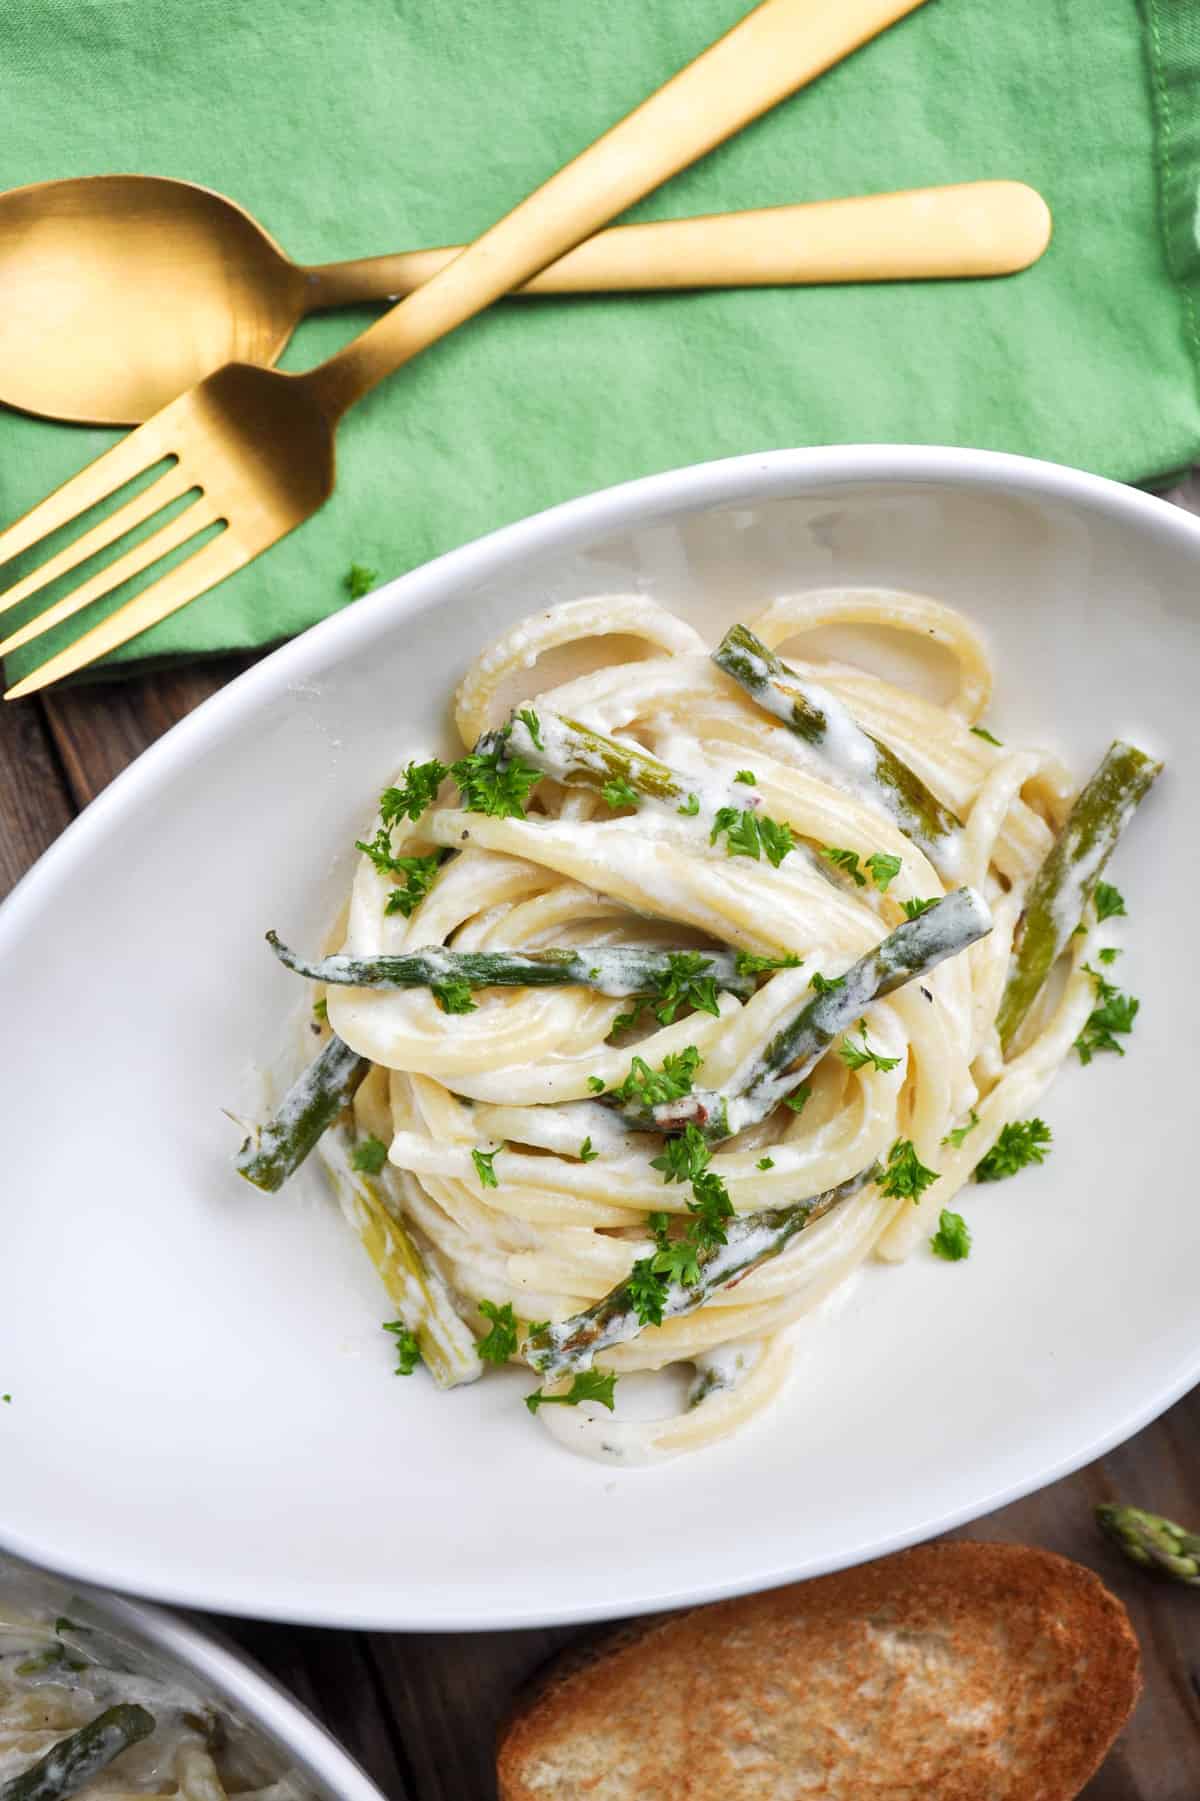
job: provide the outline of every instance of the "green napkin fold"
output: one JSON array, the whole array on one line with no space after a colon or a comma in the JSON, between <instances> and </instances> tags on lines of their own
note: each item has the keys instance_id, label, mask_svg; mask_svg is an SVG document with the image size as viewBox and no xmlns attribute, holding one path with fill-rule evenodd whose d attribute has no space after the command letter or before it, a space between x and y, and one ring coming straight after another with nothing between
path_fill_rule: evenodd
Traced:
<instances>
[{"instance_id":1,"label":"green napkin fold","mask_svg":"<svg viewBox=\"0 0 1200 1801\"><path fill-rule=\"evenodd\" d=\"M987 177L1023 178L1044 192L1055 214L1055 241L1039 266L1006 280L543 301L504 305L466 326L369 397L341 427L337 494L316 517L256 562L120 653L118 661L240 648L280 640L349 601L343 578L352 561L390 577L498 526L574 495L674 466L763 448L866 440L974 445L1030 453L1130 480L1159 478L1200 456L1198 181L1200 177L1200 10L1183 0L933 0L641 205L633 217L660 218ZM314 262L463 239L475 235L744 14L745 0L610 0L602 8L532 0L192 0L8 0L0 10L0 185L112 170L178 175L213 186L246 205L297 259ZM115 439L116 433L56 425L0 409L0 520L12 519ZM328 354L371 314L312 319L292 342L284 366L302 368ZM78 625L11 659L9 675L23 674Z\"/></svg>"}]
</instances>

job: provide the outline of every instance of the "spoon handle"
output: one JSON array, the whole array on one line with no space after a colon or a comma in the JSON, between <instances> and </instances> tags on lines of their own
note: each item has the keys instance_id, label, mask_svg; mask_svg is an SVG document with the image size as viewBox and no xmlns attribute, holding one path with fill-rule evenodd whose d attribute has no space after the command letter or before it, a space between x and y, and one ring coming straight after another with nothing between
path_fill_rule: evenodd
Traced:
<instances>
[{"instance_id":1,"label":"spoon handle","mask_svg":"<svg viewBox=\"0 0 1200 1801\"><path fill-rule=\"evenodd\" d=\"M728 33L506 215L437 274L326 362L300 378L313 403L333 421L386 376L513 288L521 285L663 182L919 5L924 0L764 0Z\"/></svg>"},{"instance_id":2,"label":"spoon handle","mask_svg":"<svg viewBox=\"0 0 1200 1801\"><path fill-rule=\"evenodd\" d=\"M558 295L589 292L788 285L994 276L1017 272L1038 260L1050 240L1050 211L1037 191L1015 180L987 181L610 228L583 242L518 290L522 294ZM462 251L461 245L323 265L303 271L309 284L309 310L402 296L421 286Z\"/></svg>"}]
</instances>

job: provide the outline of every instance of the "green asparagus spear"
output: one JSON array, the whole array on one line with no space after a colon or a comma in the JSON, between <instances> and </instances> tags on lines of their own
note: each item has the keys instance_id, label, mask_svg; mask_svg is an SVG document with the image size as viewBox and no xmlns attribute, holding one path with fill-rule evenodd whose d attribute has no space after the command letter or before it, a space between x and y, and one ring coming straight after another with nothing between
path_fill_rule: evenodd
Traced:
<instances>
[{"instance_id":1,"label":"green asparagus spear","mask_svg":"<svg viewBox=\"0 0 1200 1801\"><path fill-rule=\"evenodd\" d=\"M727 1138L768 1115L825 1054L834 1038L854 1024L869 1004L922 975L988 934L992 923L987 905L975 889L963 888L949 894L914 919L905 921L840 977L825 985L769 1041L736 1090L699 1090L653 1109L652 1123L667 1131L679 1130L691 1120L711 1143ZM645 1113L626 1116L631 1124L651 1124Z\"/></svg>"},{"instance_id":2,"label":"green asparagus spear","mask_svg":"<svg viewBox=\"0 0 1200 1801\"><path fill-rule=\"evenodd\" d=\"M1144 1568L1187 1586L1200 1587L1200 1537L1160 1515L1125 1505L1101 1505L1096 1508L1095 1516L1101 1529L1130 1560Z\"/></svg>"},{"instance_id":3,"label":"green asparagus spear","mask_svg":"<svg viewBox=\"0 0 1200 1801\"><path fill-rule=\"evenodd\" d=\"M741 685L758 703L816 751L833 769L856 784L866 783L906 835L915 842L946 879L954 879L961 821L933 795L921 779L893 752L859 726L845 706L827 690L799 676L743 625L733 625L713 655L713 662Z\"/></svg>"},{"instance_id":4,"label":"green asparagus spear","mask_svg":"<svg viewBox=\"0 0 1200 1801\"><path fill-rule=\"evenodd\" d=\"M416 1337L424 1363L438 1387L445 1389L475 1380L483 1372L472 1331L458 1313L445 1283L421 1252L408 1230L384 1198L390 1174L384 1169L377 1180L353 1165L354 1137L346 1127L337 1125L323 1134L317 1149L335 1188L344 1215L374 1263L399 1317Z\"/></svg>"},{"instance_id":5,"label":"green asparagus spear","mask_svg":"<svg viewBox=\"0 0 1200 1801\"><path fill-rule=\"evenodd\" d=\"M1054 964L1074 934L1117 839L1160 772L1163 765L1132 745L1116 740L1076 800L1065 825L1032 883L1018 930L1006 985L996 1020L1002 1046L1008 1048Z\"/></svg>"},{"instance_id":6,"label":"green asparagus spear","mask_svg":"<svg viewBox=\"0 0 1200 1801\"><path fill-rule=\"evenodd\" d=\"M312 1064L292 1084L271 1121L254 1127L242 1146L234 1163L240 1174L264 1191L276 1192L303 1162L322 1134L349 1102L370 1068L369 1060L352 1051L339 1037L332 1035Z\"/></svg>"},{"instance_id":7,"label":"green asparagus spear","mask_svg":"<svg viewBox=\"0 0 1200 1801\"><path fill-rule=\"evenodd\" d=\"M0 1787L0 1801L61 1801L81 1788L130 1746L149 1736L155 1729L156 1719L139 1705L119 1704L109 1708L83 1727L56 1743L41 1759Z\"/></svg>"},{"instance_id":8,"label":"green asparagus spear","mask_svg":"<svg viewBox=\"0 0 1200 1801\"><path fill-rule=\"evenodd\" d=\"M623 997L661 992L680 974L713 982L716 989L747 997L755 987L754 976L738 973L736 953L725 951L686 952L635 947L604 947L556 948L528 951L455 952L436 945L397 955L360 958L337 954L315 961L305 960L282 943L273 931L266 938L280 961L300 975L319 982L373 988L437 987L462 982L470 988L505 987L584 986L606 996Z\"/></svg>"},{"instance_id":9,"label":"green asparagus spear","mask_svg":"<svg viewBox=\"0 0 1200 1801\"><path fill-rule=\"evenodd\" d=\"M697 1311L719 1290L780 1253L803 1228L882 1175L877 1163L837 1187L799 1203L735 1217L725 1222L725 1242L697 1250L698 1279L687 1284L674 1277L661 1279L661 1318L677 1317ZM638 1336L645 1326L636 1304L636 1276L631 1276L586 1310L560 1323L541 1327L524 1341L523 1356L530 1366L550 1380L590 1367L595 1355Z\"/></svg>"}]
</instances>

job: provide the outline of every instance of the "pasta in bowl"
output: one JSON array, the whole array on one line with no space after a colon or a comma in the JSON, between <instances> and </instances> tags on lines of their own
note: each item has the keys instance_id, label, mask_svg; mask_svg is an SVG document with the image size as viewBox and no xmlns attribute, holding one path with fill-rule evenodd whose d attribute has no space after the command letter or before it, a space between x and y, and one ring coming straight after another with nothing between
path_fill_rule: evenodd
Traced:
<instances>
[{"instance_id":1,"label":"pasta in bowl","mask_svg":"<svg viewBox=\"0 0 1200 1801\"><path fill-rule=\"evenodd\" d=\"M998 743L982 723L993 686L986 646L969 621L941 601L890 590L822 590L781 599L710 646L692 626L638 594L567 601L510 628L464 674L454 702L460 757L413 754L385 792L328 955L309 958L270 936L278 957L318 986L313 1027L323 1044L270 1121L249 1131L238 1165L250 1181L274 1190L315 1146L393 1301L400 1372L422 1363L445 1388L512 1361L538 1376L527 1407L572 1450L627 1466L673 1456L726 1436L769 1405L787 1378L797 1334L871 1256L898 1262L921 1246L955 1260L969 1251L969 1231L950 1203L966 1182L1044 1156L1048 1132L1030 1113L1069 1054L1116 1048L1133 1015L1111 978L1109 853L1161 765L1119 740L1083 787L1050 753ZM942 702L820 651L814 633L849 624L938 644L956 668L954 691ZM687 1379L682 1403L648 1420L624 1413L619 1384L642 1372L680 1369ZM609 638L639 650L543 689L536 672L547 652Z\"/></svg>"}]
</instances>

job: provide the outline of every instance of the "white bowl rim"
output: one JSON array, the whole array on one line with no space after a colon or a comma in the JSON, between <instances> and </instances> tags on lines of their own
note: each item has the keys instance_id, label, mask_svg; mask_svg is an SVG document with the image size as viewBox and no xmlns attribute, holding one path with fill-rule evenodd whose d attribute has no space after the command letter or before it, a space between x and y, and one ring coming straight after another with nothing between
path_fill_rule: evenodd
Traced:
<instances>
[{"instance_id":1,"label":"white bowl rim","mask_svg":"<svg viewBox=\"0 0 1200 1801\"><path fill-rule=\"evenodd\" d=\"M1148 530L1200 558L1200 518L1148 492L1069 466L1009 453L958 447L883 443L764 451L678 468L591 493L513 523L404 574L288 641L212 695L150 746L85 808L0 903L0 927L15 925L39 905L42 886L57 875L59 863L84 857L115 811L136 803L143 788L202 752L209 739L309 674L325 650L352 653L375 636L386 619L398 619L438 592L485 581L512 561L637 526L657 517L841 487L902 485L988 491L1082 507L1110 520ZM245 1595L190 1587L185 1579L149 1584L140 1591L153 1601L286 1623L359 1630L481 1631L582 1623L613 1618L612 1609L601 1603L447 1616L411 1614L399 1606L388 1619L322 1598L247 1608ZM956 1506L874 1540L864 1551L849 1545L828 1570L893 1553L987 1515L1084 1467L1140 1431L1200 1382L1200 1336L1192 1359L1092 1440L997 1487L980 1505ZM796 1572L782 1567L742 1577L690 1582L683 1588L645 1595L635 1611L642 1614L722 1599L794 1581ZM0 1523L0 1550L75 1582L127 1590L137 1582L127 1569L104 1569L49 1555L45 1547L13 1535ZM204 1640L210 1656L219 1648Z\"/></svg>"}]
</instances>

